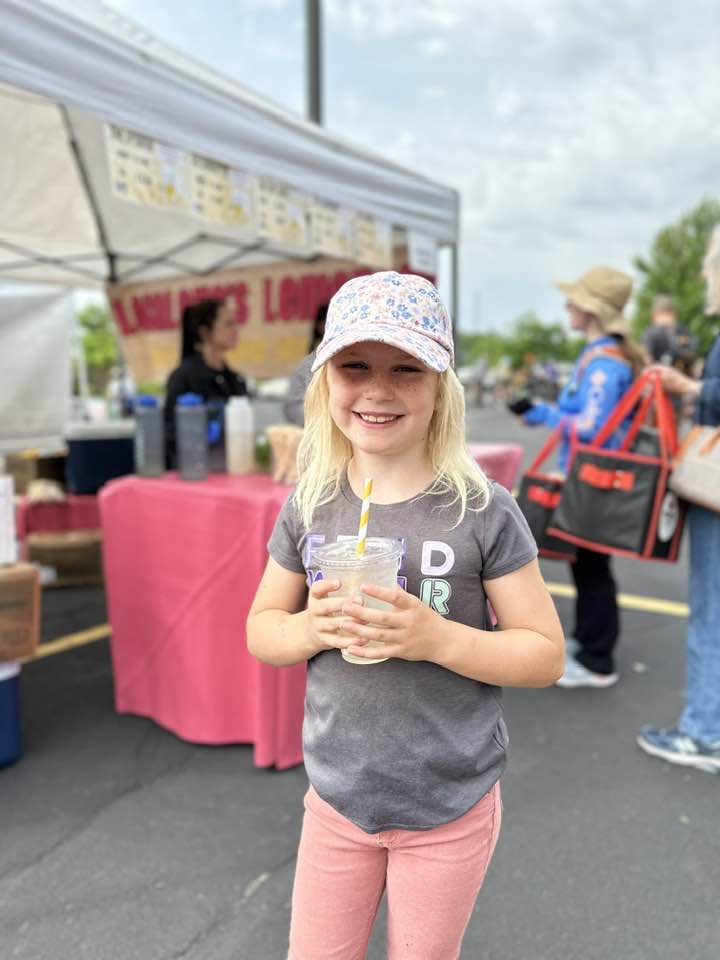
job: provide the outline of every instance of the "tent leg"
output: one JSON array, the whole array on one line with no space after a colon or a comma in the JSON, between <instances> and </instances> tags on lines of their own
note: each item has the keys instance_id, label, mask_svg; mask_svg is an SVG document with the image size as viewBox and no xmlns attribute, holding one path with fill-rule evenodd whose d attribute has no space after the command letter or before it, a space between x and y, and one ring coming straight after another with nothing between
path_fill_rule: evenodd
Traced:
<instances>
[{"instance_id":1,"label":"tent leg","mask_svg":"<svg viewBox=\"0 0 720 960\"><path fill-rule=\"evenodd\" d=\"M459 326L459 267L458 248L456 242L449 246L451 258L451 287L453 326L456 331Z\"/></svg>"},{"instance_id":2,"label":"tent leg","mask_svg":"<svg viewBox=\"0 0 720 960\"><path fill-rule=\"evenodd\" d=\"M460 314L459 305L459 267L458 248L457 243L450 243L445 248L450 261L449 266L449 289L450 301L449 310L452 321L455 358L456 367L460 362L459 351L459 318Z\"/></svg>"}]
</instances>

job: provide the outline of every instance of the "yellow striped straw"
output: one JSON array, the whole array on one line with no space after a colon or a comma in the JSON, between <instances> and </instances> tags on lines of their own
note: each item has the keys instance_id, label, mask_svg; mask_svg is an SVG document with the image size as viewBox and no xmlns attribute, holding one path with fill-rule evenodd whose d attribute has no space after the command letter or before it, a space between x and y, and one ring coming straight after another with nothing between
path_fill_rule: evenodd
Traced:
<instances>
[{"instance_id":1,"label":"yellow striped straw","mask_svg":"<svg viewBox=\"0 0 720 960\"><path fill-rule=\"evenodd\" d=\"M366 478L364 482L363 496L360 520L356 550L356 555L363 555L365 551L368 527L370 505L373 483L372 478Z\"/></svg>"}]
</instances>

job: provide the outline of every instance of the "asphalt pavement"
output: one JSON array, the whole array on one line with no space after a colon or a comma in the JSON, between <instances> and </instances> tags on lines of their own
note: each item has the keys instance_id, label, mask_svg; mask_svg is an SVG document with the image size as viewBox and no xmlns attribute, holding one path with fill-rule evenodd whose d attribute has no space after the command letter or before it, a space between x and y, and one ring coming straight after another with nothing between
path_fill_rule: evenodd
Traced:
<instances>
[{"instance_id":1,"label":"asphalt pavement","mask_svg":"<svg viewBox=\"0 0 720 960\"><path fill-rule=\"evenodd\" d=\"M27 664L20 675L25 749L21 762L0 770L0 957L33 960L283 960L286 953L291 887L306 779L302 766L285 772L254 769L248 746L203 747L185 743L146 719L114 714L108 642L101 641ZM673 723L682 703L685 619L656 610L624 609L618 661L622 682L607 690L506 690L505 705L510 734L509 767L503 779L504 829L465 940L462 960L715 960L720 954L720 777L679 769L643 755L633 741L642 723ZM686 600L686 557L675 565L615 561L616 576L624 594L682 602ZM44 594L44 640L97 624L104 615L102 591L55 591ZM523 428L502 412L479 409L468 416L469 440L523 442L528 462L543 435ZM563 563L544 562L545 579L559 586L570 581ZM369 949L368 960L384 958L382 912ZM571 599L558 595L556 603L566 628L571 626Z\"/></svg>"}]
</instances>

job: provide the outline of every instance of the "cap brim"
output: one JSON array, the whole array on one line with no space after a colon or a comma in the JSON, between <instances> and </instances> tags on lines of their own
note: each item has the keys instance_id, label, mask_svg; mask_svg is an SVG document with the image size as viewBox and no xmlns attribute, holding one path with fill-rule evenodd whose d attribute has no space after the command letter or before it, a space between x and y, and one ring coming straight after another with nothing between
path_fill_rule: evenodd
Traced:
<instances>
[{"instance_id":1,"label":"cap brim","mask_svg":"<svg viewBox=\"0 0 720 960\"><path fill-rule=\"evenodd\" d=\"M451 366L452 357L446 349L426 335L406 329L400 331L392 325L373 324L371 328L350 329L326 342L321 343L317 350L316 356L312 366L313 373L335 355L348 347L361 342L379 342L388 344L411 355L436 372L443 372Z\"/></svg>"}]
</instances>

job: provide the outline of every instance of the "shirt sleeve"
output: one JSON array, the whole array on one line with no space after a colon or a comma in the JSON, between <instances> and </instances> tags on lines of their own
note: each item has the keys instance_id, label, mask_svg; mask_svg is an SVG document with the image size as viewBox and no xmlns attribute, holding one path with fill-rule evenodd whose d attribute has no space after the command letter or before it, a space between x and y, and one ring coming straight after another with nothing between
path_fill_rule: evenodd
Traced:
<instances>
[{"instance_id":1,"label":"shirt sleeve","mask_svg":"<svg viewBox=\"0 0 720 960\"><path fill-rule=\"evenodd\" d=\"M294 491L290 492L278 516L268 544L268 551L271 557L282 567L292 572L305 574L305 567L302 561L301 548L303 537L301 531L301 520L294 502Z\"/></svg>"},{"instance_id":2,"label":"shirt sleeve","mask_svg":"<svg viewBox=\"0 0 720 960\"><path fill-rule=\"evenodd\" d=\"M249 394L247 383L243 376L230 368L229 373L232 380L234 389L233 395L242 397L250 395Z\"/></svg>"},{"instance_id":3,"label":"shirt sleeve","mask_svg":"<svg viewBox=\"0 0 720 960\"><path fill-rule=\"evenodd\" d=\"M493 483L493 495L489 504L481 514L484 518L484 528L482 540L483 563L482 580L488 580L498 578L524 566L538 556L537 547L526 520L511 494L505 488Z\"/></svg>"}]
</instances>

